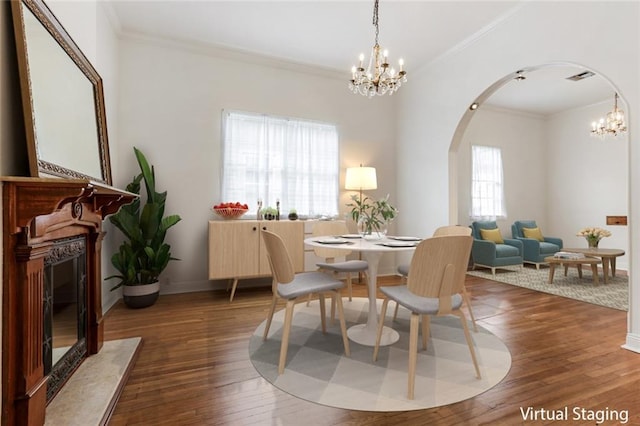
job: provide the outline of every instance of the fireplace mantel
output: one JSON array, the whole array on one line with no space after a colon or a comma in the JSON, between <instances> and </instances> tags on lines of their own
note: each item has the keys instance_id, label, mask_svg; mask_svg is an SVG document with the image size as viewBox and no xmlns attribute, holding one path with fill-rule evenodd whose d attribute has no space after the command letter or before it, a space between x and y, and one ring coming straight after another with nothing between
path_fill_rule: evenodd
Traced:
<instances>
[{"instance_id":1,"label":"fireplace mantel","mask_svg":"<svg viewBox=\"0 0 640 426\"><path fill-rule=\"evenodd\" d=\"M86 240L87 254L86 321L87 327L87 355L98 354L103 342L103 329L101 299L102 278L101 273L101 263L102 221L106 216L116 212L123 205L132 202L138 195L92 181L77 179L2 177L3 227L3 253L2 356L2 424L13 425L42 425L45 417L47 378L44 374L43 359L43 301L44 259L56 240L76 236L84 236Z\"/></svg>"}]
</instances>

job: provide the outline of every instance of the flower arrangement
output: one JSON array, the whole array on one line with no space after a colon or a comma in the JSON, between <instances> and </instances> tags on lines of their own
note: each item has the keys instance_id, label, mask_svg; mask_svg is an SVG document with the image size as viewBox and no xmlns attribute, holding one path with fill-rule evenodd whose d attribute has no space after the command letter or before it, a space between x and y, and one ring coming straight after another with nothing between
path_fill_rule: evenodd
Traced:
<instances>
[{"instance_id":1,"label":"flower arrangement","mask_svg":"<svg viewBox=\"0 0 640 426\"><path fill-rule=\"evenodd\" d=\"M395 207L388 202L389 195L379 200L373 200L368 197L360 199L356 194L350 198L354 201L346 205L351 208L350 214L352 218L358 225L359 232L364 235L371 235L375 233L381 236L386 233L386 227L389 221L395 218L398 211Z\"/></svg>"},{"instance_id":2,"label":"flower arrangement","mask_svg":"<svg viewBox=\"0 0 640 426\"><path fill-rule=\"evenodd\" d=\"M607 230L597 227L584 227L575 235L583 237L587 240L589 247L597 248L599 242L602 238L611 236L611 232Z\"/></svg>"}]
</instances>

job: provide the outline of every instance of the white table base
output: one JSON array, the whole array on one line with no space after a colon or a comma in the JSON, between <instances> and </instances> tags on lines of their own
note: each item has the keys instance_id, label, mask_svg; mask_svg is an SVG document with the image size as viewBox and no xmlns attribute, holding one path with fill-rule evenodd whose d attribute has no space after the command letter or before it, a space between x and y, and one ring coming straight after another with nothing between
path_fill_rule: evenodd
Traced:
<instances>
[{"instance_id":1,"label":"white table base","mask_svg":"<svg viewBox=\"0 0 640 426\"><path fill-rule=\"evenodd\" d=\"M379 263L383 253L371 251L362 251L363 256L368 263L368 294L369 304L367 324L360 324L350 327L347 332L348 337L353 341L360 344L368 346L375 346L378 323L377 300L376 296L377 290L377 271ZM385 326L382 333L380 345L383 346L390 345L399 340L399 334L391 328Z\"/></svg>"},{"instance_id":2,"label":"white table base","mask_svg":"<svg viewBox=\"0 0 640 426\"><path fill-rule=\"evenodd\" d=\"M371 330L367 324L359 324L348 328L347 333L349 339L362 345L371 346L375 346L376 336L377 330L375 329ZM399 340L399 336L398 332L389 327L385 326L383 328L381 339L380 346L385 346L393 344Z\"/></svg>"}]
</instances>

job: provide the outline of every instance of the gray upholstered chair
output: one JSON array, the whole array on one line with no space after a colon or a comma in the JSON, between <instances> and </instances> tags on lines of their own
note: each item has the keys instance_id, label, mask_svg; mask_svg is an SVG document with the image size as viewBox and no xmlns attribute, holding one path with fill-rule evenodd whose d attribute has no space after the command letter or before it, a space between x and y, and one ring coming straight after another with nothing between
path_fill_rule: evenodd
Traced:
<instances>
[{"instance_id":1,"label":"gray upholstered chair","mask_svg":"<svg viewBox=\"0 0 640 426\"><path fill-rule=\"evenodd\" d=\"M471 226L473 238L472 256L474 267L486 267L491 269L494 276L496 268L511 266L518 266L522 267L523 261L523 244L521 240L517 239L508 239L502 238L500 231L495 221L474 221Z\"/></svg>"},{"instance_id":2,"label":"gray upholstered chair","mask_svg":"<svg viewBox=\"0 0 640 426\"><path fill-rule=\"evenodd\" d=\"M458 225L452 225L448 226L444 226L437 228L433 235L434 237L456 235L461 235L466 236L471 235L471 229L472 228ZM477 327L471 304L471 302L463 282L461 285L463 298L468 310L473 324L474 329L477 333ZM402 264L397 267L397 271L402 277L405 284L409 273L409 264ZM393 317L394 321L396 320L399 307L399 304L396 304ZM465 277L463 276L463 281Z\"/></svg>"},{"instance_id":3,"label":"gray upholstered chair","mask_svg":"<svg viewBox=\"0 0 640 426\"><path fill-rule=\"evenodd\" d=\"M563 242L561 238L543 236L539 227L534 220L522 220L520 221L515 221L512 226L512 238L520 240L523 244L523 261L526 263L535 264L538 270L540 265L545 263L544 258L552 256L563 248Z\"/></svg>"},{"instance_id":4,"label":"gray upholstered chair","mask_svg":"<svg viewBox=\"0 0 640 426\"><path fill-rule=\"evenodd\" d=\"M480 379L481 375L476 358L473 341L469 332L465 315L460 308L463 302L461 286L464 282L472 241L472 236L452 235L426 239L417 246L411 262L407 285L397 286L384 286L379 289L385 296L381 310L373 359L377 360L378 353L388 302L393 300L411 311L409 346L408 391L408 399L414 399L415 377L418 346L418 329L421 321L422 325L422 348L426 351L429 334L430 316L457 315L460 320L475 369L476 377Z\"/></svg>"},{"instance_id":5,"label":"gray upholstered chair","mask_svg":"<svg viewBox=\"0 0 640 426\"><path fill-rule=\"evenodd\" d=\"M308 272L296 274L291 260L283 241L277 234L262 230L261 234L267 251L267 255L273 276L272 287L272 299L264 332L263 339L267 339L278 298L286 301L286 306L279 360L278 373L282 375L285 366L290 332L292 323L294 307L298 299L312 293L317 293L319 297L322 331L326 334L325 304L324 295L329 294L337 305L341 331L346 355L350 357L350 351L345 322L342 301L339 291L343 287L344 283L323 272Z\"/></svg>"},{"instance_id":6,"label":"gray upholstered chair","mask_svg":"<svg viewBox=\"0 0 640 426\"><path fill-rule=\"evenodd\" d=\"M352 252L341 249L336 249L328 246L326 247L314 247L314 252L316 256L326 259L322 262L315 264L319 269L331 271L335 273L344 273L346 279L349 301L352 301L352 279L351 274L354 273L366 272L368 268L368 263L363 260L348 260L337 262L334 259L348 255ZM312 236L316 237L323 236L332 236L348 234L348 229L346 225L343 221L319 221L312 227Z\"/></svg>"}]
</instances>

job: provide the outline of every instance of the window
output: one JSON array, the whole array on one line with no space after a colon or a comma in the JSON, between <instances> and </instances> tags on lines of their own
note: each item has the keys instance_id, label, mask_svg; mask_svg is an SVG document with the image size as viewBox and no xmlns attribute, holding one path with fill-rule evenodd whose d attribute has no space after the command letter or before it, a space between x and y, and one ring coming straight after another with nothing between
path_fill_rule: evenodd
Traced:
<instances>
[{"instance_id":1,"label":"window","mask_svg":"<svg viewBox=\"0 0 640 426\"><path fill-rule=\"evenodd\" d=\"M251 212L255 213L258 199L263 200L263 207L276 207L276 201L280 201L281 214L286 216L290 209L296 209L299 214L313 217L322 215L333 216L338 215L339 179L339 159L337 126L331 124L259 114L225 111L223 115L223 151L222 202L237 201L249 204Z\"/></svg>"},{"instance_id":2,"label":"window","mask_svg":"<svg viewBox=\"0 0 640 426\"><path fill-rule=\"evenodd\" d=\"M481 146L472 146L472 176L471 199L471 218L477 220L493 220L506 217L506 209L504 197L503 169L500 148Z\"/></svg>"}]
</instances>

